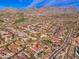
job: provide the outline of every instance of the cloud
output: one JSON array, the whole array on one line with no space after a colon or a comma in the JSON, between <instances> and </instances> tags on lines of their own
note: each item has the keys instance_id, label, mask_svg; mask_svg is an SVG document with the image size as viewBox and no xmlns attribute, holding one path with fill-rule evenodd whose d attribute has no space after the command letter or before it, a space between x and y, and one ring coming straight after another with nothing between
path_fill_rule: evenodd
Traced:
<instances>
[{"instance_id":1,"label":"cloud","mask_svg":"<svg viewBox=\"0 0 79 59\"><path fill-rule=\"evenodd\" d=\"M60 7L66 6L64 7L72 5L74 7L76 6L73 4L77 4L78 5L79 1L79 0L33 0L33 1L28 7L43 8L44 7L54 6L58 7L62 6ZM77 7L78 7L78 6L77 6Z\"/></svg>"},{"instance_id":2,"label":"cloud","mask_svg":"<svg viewBox=\"0 0 79 59\"><path fill-rule=\"evenodd\" d=\"M8 6L13 7L19 8L17 7L22 8L22 7L27 8L32 8L30 7L40 8L52 6L56 7L54 6L58 7L61 7L66 6L64 7L68 6L79 7L78 4L79 6L79 0L6 0L8 1L4 0L0 0L0 6L4 6L2 7L6 6L4 7L10 7Z\"/></svg>"}]
</instances>

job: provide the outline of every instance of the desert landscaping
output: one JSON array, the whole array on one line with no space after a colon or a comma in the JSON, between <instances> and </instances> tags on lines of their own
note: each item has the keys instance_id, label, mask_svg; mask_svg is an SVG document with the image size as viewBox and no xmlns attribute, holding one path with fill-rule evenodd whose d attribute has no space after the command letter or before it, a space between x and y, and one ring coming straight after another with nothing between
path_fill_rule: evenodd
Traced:
<instances>
[{"instance_id":1,"label":"desert landscaping","mask_svg":"<svg viewBox=\"0 0 79 59\"><path fill-rule=\"evenodd\" d=\"M55 9L52 13L50 12L49 13L46 8L46 11L45 9L43 10L32 10L34 9L24 10L23 11L21 10L5 9L4 10L0 10L0 59L79 59L79 16L78 12L77 12L73 9L69 9L64 11L64 9L61 9L62 11L58 13L53 13L54 12L55 12ZM52 11L54 9L48 9ZM69 11L71 10L71 12Z\"/></svg>"}]
</instances>

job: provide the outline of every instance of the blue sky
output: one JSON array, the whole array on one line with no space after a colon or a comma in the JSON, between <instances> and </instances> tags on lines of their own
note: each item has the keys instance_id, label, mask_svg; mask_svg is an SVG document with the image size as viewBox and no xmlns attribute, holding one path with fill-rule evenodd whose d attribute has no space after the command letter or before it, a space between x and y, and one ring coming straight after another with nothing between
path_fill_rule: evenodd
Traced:
<instances>
[{"instance_id":1,"label":"blue sky","mask_svg":"<svg viewBox=\"0 0 79 59\"><path fill-rule=\"evenodd\" d=\"M31 8L29 7L41 8L50 6L55 7L74 7L79 8L79 0L0 0L0 8L10 8L8 7L15 8Z\"/></svg>"}]
</instances>

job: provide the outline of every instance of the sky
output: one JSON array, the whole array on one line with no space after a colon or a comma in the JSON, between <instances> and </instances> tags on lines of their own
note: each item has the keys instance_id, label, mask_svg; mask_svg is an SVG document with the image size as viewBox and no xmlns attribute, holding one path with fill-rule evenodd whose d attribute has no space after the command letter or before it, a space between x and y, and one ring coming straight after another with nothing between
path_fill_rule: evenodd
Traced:
<instances>
[{"instance_id":1,"label":"sky","mask_svg":"<svg viewBox=\"0 0 79 59\"><path fill-rule=\"evenodd\" d=\"M79 0L0 0L0 8L32 8L30 7L38 8L51 7L72 7L79 8Z\"/></svg>"}]
</instances>

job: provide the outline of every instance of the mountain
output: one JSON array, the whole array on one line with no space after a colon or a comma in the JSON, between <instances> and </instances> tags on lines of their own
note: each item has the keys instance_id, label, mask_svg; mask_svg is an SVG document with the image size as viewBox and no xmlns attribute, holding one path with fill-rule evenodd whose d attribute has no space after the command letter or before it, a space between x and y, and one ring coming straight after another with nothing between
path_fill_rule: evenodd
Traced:
<instances>
[{"instance_id":1,"label":"mountain","mask_svg":"<svg viewBox=\"0 0 79 59\"><path fill-rule=\"evenodd\" d=\"M36 8L23 9L16 9L8 8L0 9L0 13L8 13L13 14L20 13L24 13L26 15L45 15L49 16L56 15L64 14L71 15L75 15L79 13L79 11L77 9L73 8L59 8L53 7L49 7L47 8L35 9Z\"/></svg>"}]
</instances>

